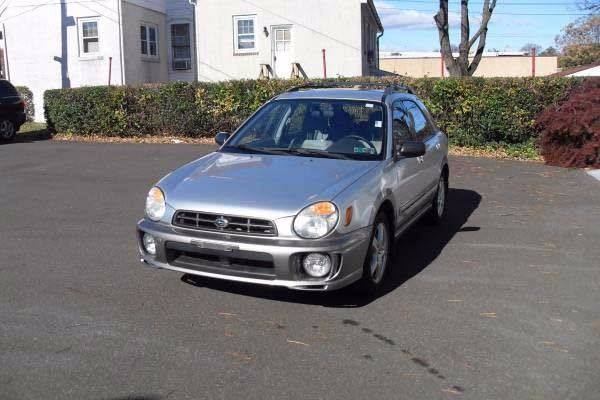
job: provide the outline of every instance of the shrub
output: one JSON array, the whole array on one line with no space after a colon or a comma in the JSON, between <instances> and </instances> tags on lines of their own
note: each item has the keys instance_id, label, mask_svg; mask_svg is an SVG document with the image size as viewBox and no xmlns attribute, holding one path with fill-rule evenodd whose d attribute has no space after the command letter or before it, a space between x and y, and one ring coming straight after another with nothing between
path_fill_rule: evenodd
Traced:
<instances>
[{"instance_id":1,"label":"shrub","mask_svg":"<svg viewBox=\"0 0 600 400\"><path fill-rule=\"evenodd\" d=\"M45 92L45 113L50 128L65 133L119 136L159 135L181 135L191 137L210 137L220 130L232 131L262 104L275 95L303 82L296 80L238 80L216 83L175 83L117 87L93 87L52 90ZM534 126L535 116L545 108L562 98L582 81L571 78L509 78L487 79L482 78L454 79L386 77L382 78L357 78L356 80L386 83L405 83L410 85L428 106L441 129L448 134L453 144L482 147L490 143L505 144L529 143L538 138ZM315 79L314 83L324 83Z\"/></svg>"},{"instance_id":2,"label":"shrub","mask_svg":"<svg viewBox=\"0 0 600 400\"><path fill-rule=\"evenodd\" d=\"M16 88L21 97L25 100L26 104L26 108L25 110L27 118L27 121L32 122L34 119L35 113L33 97L33 94L27 87L20 86L16 87Z\"/></svg>"},{"instance_id":3,"label":"shrub","mask_svg":"<svg viewBox=\"0 0 600 400\"><path fill-rule=\"evenodd\" d=\"M536 125L541 132L540 145L542 154L547 164L565 167L591 167L600 168L600 79L588 80L580 87L573 91L567 99L556 105L550 106L539 115Z\"/></svg>"}]
</instances>

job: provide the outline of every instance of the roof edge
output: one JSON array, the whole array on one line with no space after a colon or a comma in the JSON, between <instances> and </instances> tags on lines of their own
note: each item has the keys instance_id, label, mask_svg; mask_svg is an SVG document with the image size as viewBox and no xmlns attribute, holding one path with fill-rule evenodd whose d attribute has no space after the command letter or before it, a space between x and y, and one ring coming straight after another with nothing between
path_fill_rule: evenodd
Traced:
<instances>
[{"instance_id":1,"label":"roof edge","mask_svg":"<svg viewBox=\"0 0 600 400\"><path fill-rule=\"evenodd\" d=\"M384 33L384 28L381 20L376 7L373 0L367 0L367 3L378 25L379 29L381 33Z\"/></svg>"}]
</instances>

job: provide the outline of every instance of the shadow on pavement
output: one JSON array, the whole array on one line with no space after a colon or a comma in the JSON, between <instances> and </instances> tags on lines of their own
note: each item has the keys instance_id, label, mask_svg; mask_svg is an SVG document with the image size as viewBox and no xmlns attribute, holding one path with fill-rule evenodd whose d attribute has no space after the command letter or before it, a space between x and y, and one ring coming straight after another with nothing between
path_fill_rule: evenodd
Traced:
<instances>
[{"instance_id":1,"label":"shadow on pavement","mask_svg":"<svg viewBox=\"0 0 600 400\"><path fill-rule=\"evenodd\" d=\"M132 396L127 396L115 398L105 399L108 400L161 400L162 398L161 396L151 395L130 395Z\"/></svg>"},{"instance_id":2,"label":"shadow on pavement","mask_svg":"<svg viewBox=\"0 0 600 400\"><path fill-rule=\"evenodd\" d=\"M44 141L52 139L52 134L48 130L44 128L32 130L25 132L21 132L17 133L13 140L9 141L5 141L0 139L0 145L7 145L19 143L31 143L40 141Z\"/></svg>"},{"instance_id":3,"label":"shadow on pavement","mask_svg":"<svg viewBox=\"0 0 600 400\"><path fill-rule=\"evenodd\" d=\"M471 215L479 206L482 197L476 192L469 190L450 188L448 195L448 213L445 221L440 226L428 226L420 221L402 235L395 244L394 254L384 286L380 292L375 296L366 297L357 293L353 286L335 292L303 292L290 290L282 288L274 288L212 279L186 274L180 279L187 284L246 296L257 297L277 301L345 308L362 307L391 292L422 271L436 259L444 248L457 233L479 231L480 227L464 226Z\"/></svg>"}]
</instances>

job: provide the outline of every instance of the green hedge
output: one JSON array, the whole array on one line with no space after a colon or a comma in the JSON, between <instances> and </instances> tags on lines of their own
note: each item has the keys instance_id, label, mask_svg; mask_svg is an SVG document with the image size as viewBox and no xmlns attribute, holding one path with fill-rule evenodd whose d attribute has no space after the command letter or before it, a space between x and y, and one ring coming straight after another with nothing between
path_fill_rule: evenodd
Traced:
<instances>
[{"instance_id":1,"label":"green hedge","mask_svg":"<svg viewBox=\"0 0 600 400\"><path fill-rule=\"evenodd\" d=\"M16 88L21 97L25 100L26 104L26 109L25 109L28 121L31 122L34 120L35 112L34 108L33 93L26 87L21 86L17 86Z\"/></svg>"},{"instance_id":2,"label":"green hedge","mask_svg":"<svg viewBox=\"0 0 600 400\"><path fill-rule=\"evenodd\" d=\"M173 83L136 86L89 87L74 89L49 90L45 94L45 113L49 127L56 132L86 135L127 136L156 135L176 135L192 137L209 137L222 130L231 131L269 98L302 82L291 80L239 80L216 83ZM565 97L575 87L581 84L581 79L551 77L547 78L496 78L443 79L425 78L419 79L371 78L377 82L408 83L424 101L432 112L438 124L449 136L455 145L483 146L492 143L510 144L531 143L537 136L534 126L536 115L548 106Z\"/></svg>"}]
</instances>

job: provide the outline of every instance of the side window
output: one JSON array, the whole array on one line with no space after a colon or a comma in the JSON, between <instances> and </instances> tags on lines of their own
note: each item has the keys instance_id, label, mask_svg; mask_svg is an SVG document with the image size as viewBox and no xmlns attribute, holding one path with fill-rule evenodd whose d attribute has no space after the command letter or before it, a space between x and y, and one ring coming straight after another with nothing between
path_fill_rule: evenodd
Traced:
<instances>
[{"instance_id":1,"label":"side window","mask_svg":"<svg viewBox=\"0 0 600 400\"><path fill-rule=\"evenodd\" d=\"M431 128L427 119L421 110L415 102L406 100L402 102L408 114L410 114L412 120L414 124L412 127L417 141L425 141L430 135L433 131Z\"/></svg>"},{"instance_id":2,"label":"side window","mask_svg":"<svg viewBox=\"0 0 600 400\"><path fill-rule=\"evenodd\" d=\"M99 18L95 17L90 18L82 18L78 19L79 44L80 56L91 56L96 55L100 52L99 39Z\"/></svg>"},{"instance_id":3,"label":"side window","mask_svg":"<svg viewBox=\"0 0 600 400\"><path fill-rule=\"evenodd\" d=\"M393 104L393 117L392 128L394 140L394 147L399 148L404 142L414 140L411 130L412 123L410 115L405 111L402 105L402 102L398 101Z\"/></svg>"},{"instance_id":4,"label":"side window","mask_svg":"<svg viewBox=\"0 0 600 400\"><path fill-rule=\"evenodd\" d=\"M155 25L145 23L140 25L140 34L141 54L146 57L158 58L158 46L157 35L158 27Z\"/></svg>"},{"instance_id":5,"label":"side window","mask_svg":"<svg viewBox=\"0 0 600 400\"><path fill-rule=\"evenodd\" d=\"M256 34L255 30L256 26L256 15L251 15L247 16L233 16L234 28L234 54L249 53L258 51Z\"/></svg>"}]
</instances>

